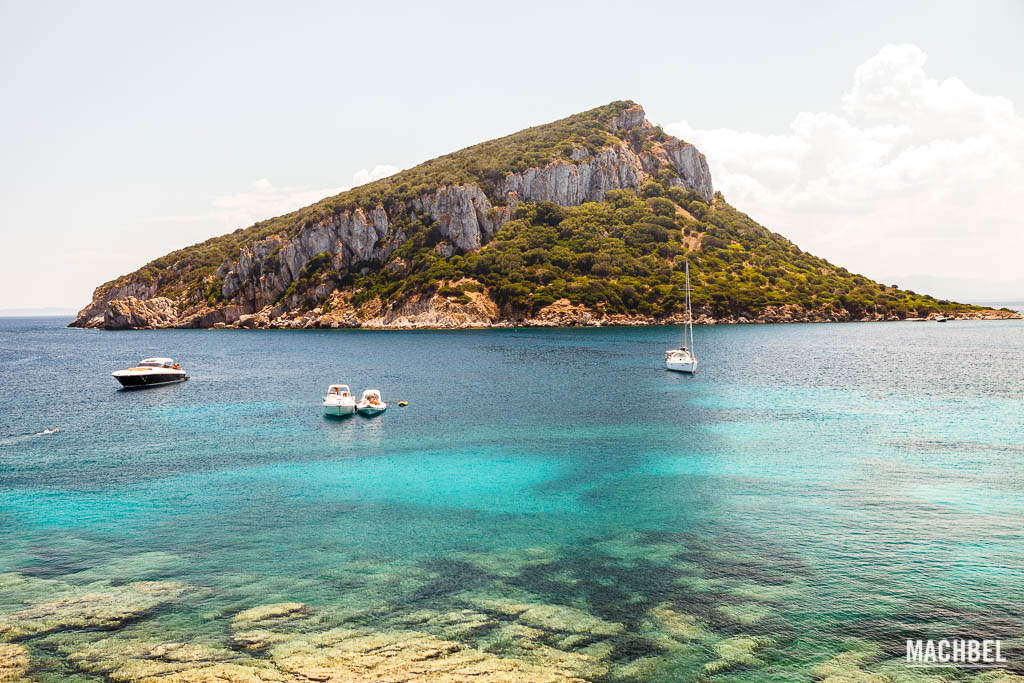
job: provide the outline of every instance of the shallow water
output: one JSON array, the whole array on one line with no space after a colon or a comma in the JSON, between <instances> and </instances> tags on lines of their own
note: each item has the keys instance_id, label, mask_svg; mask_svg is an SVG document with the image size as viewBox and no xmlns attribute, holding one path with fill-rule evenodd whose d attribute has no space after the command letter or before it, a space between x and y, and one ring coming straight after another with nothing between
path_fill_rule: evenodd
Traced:
<instances>
[{"instance_id":1,"label":"shallow water","mask_svg":"<svg viewBox=\"0 0 1024 683\"><path fill-rule=\"evenodd\" d=\"M1024 636L1024 324L1019 321L714 327L696 330L701 371L694 377L663 371L660 354L679 340L673 328L428 332L187 330L116 332L65 329L65 319L0 319L0 637L27 646L35 676L43 680L100 680L122 659L136 661L132 643L186 641L239 654L247 666L282 661L282 649L241 647L233 636L238 612L261 605L299 601L317 618L274 624L287 646L334 628L357 628L373 634L426 633L525 664L595 680L797 680L868 671L899 677L907 638L979 637L1003 639L1010 669L1024 674L1024 649L1011 642ZM137 594L115 598L123 618L45 616L46 626L27 626L26 608L90 591L104 595L143 580L178 581L185 592L132 611ZM150 355L173 355L193 377L185 384L138 391L119 391L108 372ZM318 401L330 381L381 389L391 408L379 418L327 419ZM119 646L101 666L91 650L99 639Z\"/></svg>"}]
</instances>

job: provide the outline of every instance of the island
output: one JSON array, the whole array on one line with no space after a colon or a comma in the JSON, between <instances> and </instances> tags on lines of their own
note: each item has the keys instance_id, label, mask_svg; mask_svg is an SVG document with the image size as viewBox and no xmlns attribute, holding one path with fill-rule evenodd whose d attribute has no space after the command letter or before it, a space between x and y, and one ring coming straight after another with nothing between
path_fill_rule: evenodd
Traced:
<instances>
[{"instance_id":1,"label":"island","mask_svg":"<svg viewBox=\"0 0 1024 683\"><path fill-rule=\"evenodd\" d=\"M616 102L445 155L282 216L172 252L100 287L70 326L108 329L191 328L458 328L540 326L656 325L679 323L683 313L685 264L690 261L695 322L699 324L894 320L948 318L1001 319L1022 317L1016 312L951 302L876 282L806 252L730 205L714 188L706 159L693 145L669 135L647 120L643 108L631 101Z\"/></svg>"}]
</instances>

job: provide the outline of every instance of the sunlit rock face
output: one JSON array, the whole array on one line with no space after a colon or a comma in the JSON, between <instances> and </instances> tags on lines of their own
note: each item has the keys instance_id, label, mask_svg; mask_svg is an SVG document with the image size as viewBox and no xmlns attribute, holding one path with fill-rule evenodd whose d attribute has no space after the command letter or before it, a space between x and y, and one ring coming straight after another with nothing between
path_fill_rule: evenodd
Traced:
<instances>
[{"instance_id":1,"label":"sunlit rock face","mask_svg":"<svg viewBox=\"0 0 1024 683\"><path fill-rule=\"evenodd\" d=\"M517 173L509 173L488 189L475 185L444 185L394 206L343 211L306 226L289 236L274 235L242 248L237 256L222 263L215 276L220 279L220 299L208 305L202 298L170 301L156 295L160 288L155 281L134 281L95 295L92 303L80 312L73 326L118 329L157 327L210 327L236 324L241 319L283 302L287 311L289 287L304 276L304 269L318 254L331 253L331 266L341 272L382 263L409 238L399 223L411 216L428 216L449 251L443 257L480 249L507 222L520 202L551 202L564 206L575 206L588 201L601 201L610 190L636 189L656 174L669 171L669 184L692 190L710 203L714 190L706 161L694 146L666 135L664 140L637 152L624 140L592 154L579 146L564 159ZM654 130L640 106L632 106L607 123L608 131ZM268 311L266 318L281 317Z\"/></svg>"}]
</instances>

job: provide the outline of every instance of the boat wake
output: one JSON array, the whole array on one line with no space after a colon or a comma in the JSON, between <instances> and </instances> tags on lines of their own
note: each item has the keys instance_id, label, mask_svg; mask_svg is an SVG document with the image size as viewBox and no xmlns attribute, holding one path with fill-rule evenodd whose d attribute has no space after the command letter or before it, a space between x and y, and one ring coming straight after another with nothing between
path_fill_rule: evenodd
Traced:
<instances>
[{"instance_id":1,"label":"boat wake","mask_svg":"<svg viewBox=\"0 0 1024 683\"><path fill-rule=\"evenodd\" d=\"M40 432L22 434L4 437L0 437L0 446L11 445L30 439L55 434L60 432L59 428L56 427L51 429L47 428Z\"/></svg>"}]
</instances>

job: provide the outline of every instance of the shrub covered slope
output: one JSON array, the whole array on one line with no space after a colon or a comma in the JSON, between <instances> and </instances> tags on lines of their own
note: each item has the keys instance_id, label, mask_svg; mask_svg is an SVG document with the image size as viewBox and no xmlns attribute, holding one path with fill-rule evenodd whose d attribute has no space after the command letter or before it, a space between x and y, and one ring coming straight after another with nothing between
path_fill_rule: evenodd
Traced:
<instances>
[{"instance_id":1,"label":"shrub covered slope","mask_svg":"<svg viewBox=\"0 0 1024 683\"><path fill-rule=\"evenodd\" d=\"M434 291L456 300L468 290L486 288L497 304L514 314L529 317L560 298L605 313L660 318L679 313L683 302L685 260L690 258L694 308L712 317L756 317L768 307L790 305L809 310L845 312L855 318L870 316L925 316L940 311L963 311L980 309L877 283L808 253L729 205L719 193L710 207L692 192L665 186L652 179L637 192L611 191L604 200L567 208L548 203L521 204L510 222L479 252L443 258L435 253L431 231L427 224L391 257L402 261L406 268L378 268L364 275L341 277L337 285L352 289L356 306L376 298L395 301ZM450 285L468 279L475 282Z\"/></svg>"}]
</instances>

